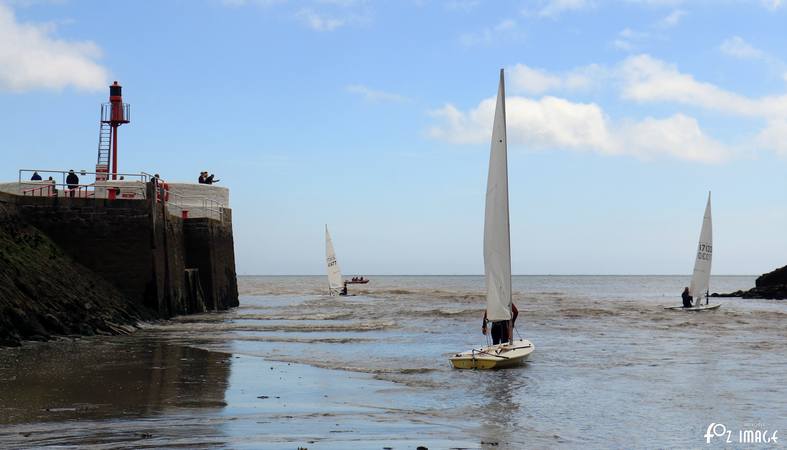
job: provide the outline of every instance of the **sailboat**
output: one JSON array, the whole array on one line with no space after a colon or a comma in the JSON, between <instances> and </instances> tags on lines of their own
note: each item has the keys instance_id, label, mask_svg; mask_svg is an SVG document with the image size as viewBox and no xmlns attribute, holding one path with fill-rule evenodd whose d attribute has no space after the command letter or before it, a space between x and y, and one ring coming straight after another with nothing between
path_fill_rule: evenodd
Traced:
<instances>
[{"instance_id":1,"label":"sailboat","mask_svg":"<svg viewBox=\"0 0 787 450\"><path fill-rule=\"evenodd\" d=\"M674 307L667 307L664 309L694 311L699 311L716 309L720 307L720 304L709 304L709 287L712 257L712 229L711 206L711 195L709 191L700 235L694 268L689 288L689 294L694 299L694 303L692 307L686 308L682 306Z\"/></svg>"},{"instance_id":2,"label":"sailboat","mask_svg":"<svg viewBox=\"0 0 787 450\"><path fill-rule=\"evenodd\" d=\"M346 296L346 290L344 290L344 284L342 277L341 270L336 257L331 237L328 230L327 225L325 225L326 260L328 281L329 285L329 292L331 296L339 294L343 291Z\"/></svg>"},{"instance_id":3,"label":"sailboat","mask_svg":"<svg viewBox=\"0 0 787 450\"><path fill-rule=\"evenodd\" d=\"M493 125L486 196L484 235L484 257L487 298L486 311L488 321L511 321L513 317L512 300L508 184L504 73L501 68L497 100ZM452 355L449 359L453 367L459 369L494 369L514 366L524 362L535 349L533 343L523 339L513 340L513 328L509 325L509 342L473 349Z\"/></svg>"}]
</instances>

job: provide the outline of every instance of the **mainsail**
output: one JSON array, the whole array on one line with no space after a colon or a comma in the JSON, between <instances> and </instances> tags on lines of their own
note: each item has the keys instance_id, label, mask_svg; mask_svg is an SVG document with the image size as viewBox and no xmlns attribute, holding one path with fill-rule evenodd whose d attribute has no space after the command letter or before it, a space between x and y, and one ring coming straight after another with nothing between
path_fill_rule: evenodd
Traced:
<instances>
[{"instance_id":1,"label":"mainsail","mask_svg":"<svg viewBox=\"0 0 787 450\"><path fill-rule=\"evenodd\" d=\"M487 294L487 319L491 321L511 320L511 268L507 156L504 74L501 68L498 94L493 125L486 196L484 233L484 258Z\"/></svg>"},{"instance_id":2,"label":"mainsail","mask_svg":"<svg viewBox=\"0 0 787 450\"><path fill-rule=\"evenodd\" d=\"M327 272L331 296L341 290L343 284L341 272L335 253L332 242L332 240L326 224L325 229L326 255Z\"/></svg>"},{"instance_id":3,"label":"mainsail","mask_svg":"<svg viewBox=\"0 0 787 450\"><path fill-rule=\"evenodd\" d=\"M712 258L712 230L711 207L711 194L709 193L701 230L693 273L690 286L690 295L694 298L696 306L700 304L702 297L706 296L709 286Z\"/></svg>"}]
</instances>

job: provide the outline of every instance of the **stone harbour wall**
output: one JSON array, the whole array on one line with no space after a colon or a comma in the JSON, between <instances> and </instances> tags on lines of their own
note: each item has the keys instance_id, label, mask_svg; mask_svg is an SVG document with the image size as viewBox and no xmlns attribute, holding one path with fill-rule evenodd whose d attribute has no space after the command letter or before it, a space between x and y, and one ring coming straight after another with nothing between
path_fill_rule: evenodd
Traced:
<instances>
[{"instance_id":1,"label":"stone harbour wall","mask_svg":"<svg viewBox=\"0 0 787 450\"><path fill-rule=\"evenodd\" d=\"M239 305L235 268L231 210L223 207L220 220L205 218L182 218L172 215L165 205L155 200L152 183L148 183L144 200L47 197L32 197L0 193L0 202L7 220L14 220L40 234L66 257L77 271L87 271L108 283L134 308L141 308L158 318L167 318L177 315L224 309ZM26 270L24 265L16 270Z\"/></svg>"}]
</instances>

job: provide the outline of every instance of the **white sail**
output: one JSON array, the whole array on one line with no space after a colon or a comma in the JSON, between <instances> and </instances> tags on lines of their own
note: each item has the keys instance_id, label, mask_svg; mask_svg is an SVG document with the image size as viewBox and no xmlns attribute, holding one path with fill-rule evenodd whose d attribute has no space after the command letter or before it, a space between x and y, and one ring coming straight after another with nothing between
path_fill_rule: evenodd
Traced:
<instances>
[{"instance_id":1,"label":"white sail","mask_svg":"<svg viewBox=\"0 0 787 450\"><path fill-rule=\"evenodd\" d=\"M329 287L331 295L338 292L343 286L342 274L337 260L331 238L326 224L325 229L326 255L327 272L329 284Z\"/></svg>"},{"instance_id":2,"label":"white sail","mask_svg":"<svg viewBox=\"0 0 787 450\"><path fill-rule=\"evenodd\" d=\"M486 197L484 233L484 257L487 294L487 319L491 321L511 320L511 268L507 157L504 75L501 68L499 87L493 126Z\"/></svg>"},{"instance_id":3,"label":"white sail","mask_svg":"<svg viewBox=\"0 0 787 450\"><path fill-rule=\"evenodd\" d=\"M689 290L691 295L694 299L696 305L699 305L703 297L705 297L709 289L709 285L712 259L712 230L711 207L711 195L709 193L703 220L698 246L694 269Z\"/></svg>"}]
</instances>

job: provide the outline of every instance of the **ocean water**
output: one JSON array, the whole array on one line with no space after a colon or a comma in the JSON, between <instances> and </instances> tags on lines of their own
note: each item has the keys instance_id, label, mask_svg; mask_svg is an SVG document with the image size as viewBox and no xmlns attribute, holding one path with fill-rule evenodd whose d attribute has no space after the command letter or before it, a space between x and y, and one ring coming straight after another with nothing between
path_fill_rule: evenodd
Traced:
<instances>
[{"instance_id":1,"label":"ocean water","mask_svg":"<svg viewBox=\"0 0 787 450\"><path fill-rule=\"evenodd\" d=\"M461 371L450 368L448 355L487 343L480 330L484 307L483 276L377 276L367 285L350 285L351 297L328 297L325 277L240 277L241 307L230 311L182 317L145 326L132 336L84 338L26 345L20 349L0 349L0 446L21 447L50 445L99 448L184 447L349 449L354 448L489 448L770 448L783 446L781 441L751 445L738 442L738 430L784 433L787 443L787 302L720 298L720 310L698 313L664 310L661 306L680 305L680 293L690 279L678 276L514 276L514 300L520 311L516 332L535 343L536 350L523 367L496 371ZM712 292L729 292L753 286L754 276L718 276L711 279ZM731 431L730 438L713 436L709 445L703 435L714 422Z\"/></svg>"}]
</instances>

